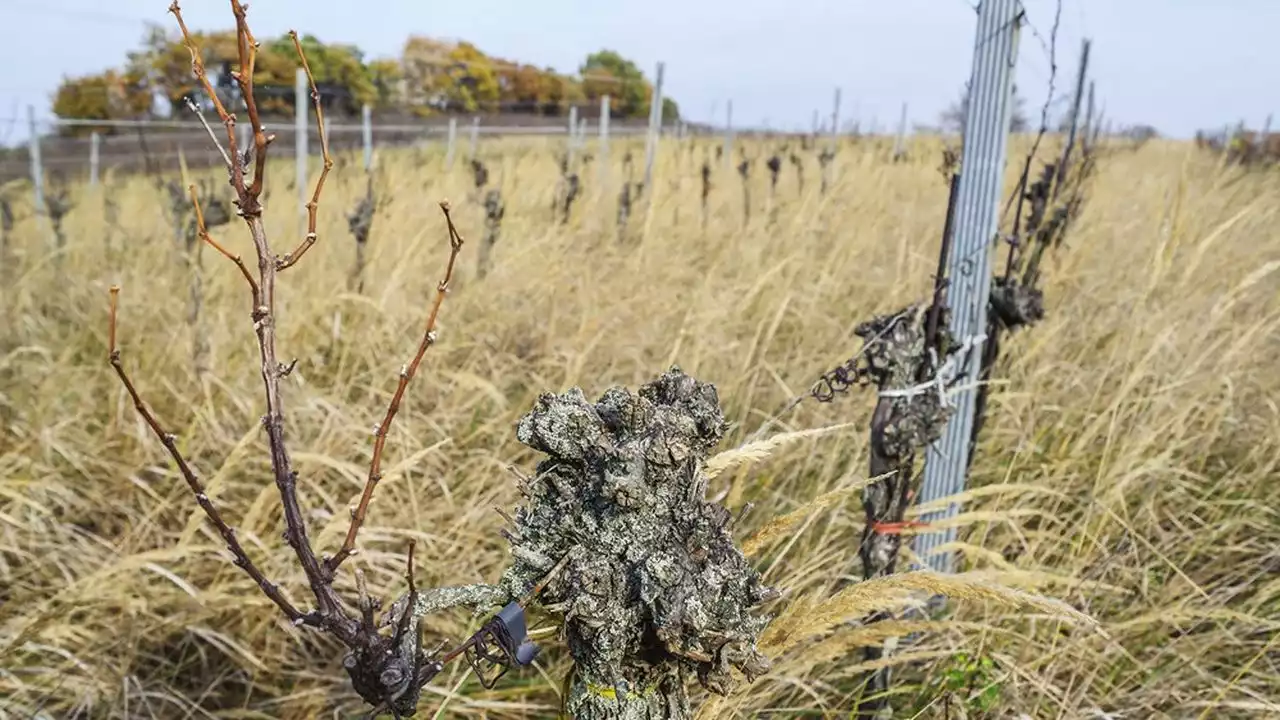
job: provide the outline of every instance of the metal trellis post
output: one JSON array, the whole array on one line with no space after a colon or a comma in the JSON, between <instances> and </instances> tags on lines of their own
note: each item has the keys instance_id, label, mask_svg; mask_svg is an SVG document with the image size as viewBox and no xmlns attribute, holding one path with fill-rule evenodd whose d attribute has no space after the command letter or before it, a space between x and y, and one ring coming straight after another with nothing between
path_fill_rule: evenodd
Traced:
<instances>
[{"instance_id":1,"label":"metal trellis post","mask_svg":"<svg viewBox=\"0 0 1280 720\"><path fill-rule=\"evenodd\" d=\"M578 127L578 110L576 105L570 107L569 111L567 131L567 171L572 171L573 164L576 150L576 134Z\"/></svg>"},{"instance_id":2,"label":"metal trellis post","mask_svg":"<svg viewBox=\"0 0 1280 720\"><path fill-rule=\"evenodd\" d=\"M366 171L370 171L373 164L373 139L372 116L372 107L368 104L364 104L362 110L362 135L364 167Z\"/></svg>"},{"instance_id":3,"label":"metal trellis post","mask_svg":"<svg viewBox=\"0 0 1280 720\"><path fill-rule=\"evenodd\" d=\"M450 170L453 166L456 150L457 126L457 117L450 117L448 126L447 145L445 163L445 169Z\"/></svg>"},{"instance_id":4,"label":"metal trellis post","mask_svg":"<svg viewBox=\"0 0 1280 720\"><path fill-rule=\"evenodd\" d=\"M90 176L89 181L90 185L95 186L99 183L100 150L101 136L99 132L95 131L90 134Z\"/></svg>"},{"instance_id":5,"label":"metal trellis post","mask_svg":"<svg viewBox=\"0 0 1280 720\"><path fill-rule=\"evenodd\" d=\"M662 123L663 85L665 67L663 62L658 62L656 68L655 82L650 111L649 125L646 146L644 181L644 196L652 200L653 195L652 182L652 175L655 158L657 152Z\"/></svg>"},{"instance_id":6,"label":"metal trellis post","mask_svg":"<svg viewBox=\"0 0 1280 720\"><path fill-rule=\"evenodd\" d=\"M30 169L34 195L35 211L38 215L43 215L45 210L44 199L44 185L39 136L35 115L35 110L33 106L28 106L29 146Z\"/></svg>"},{"instance_id":7,"label":"metal trellis post","mask_svg":"<svg viewBox=\"0 0 1280 720\"><path fill-rule=\"evenodd\" d=\"M610 172L609 159L610 95L603 95L600 101L599 144L599 172L602 197L608 197Z\"/></svg>"},{"instance_id":8,"label":"metal trellis post","mask_svg":"<svg viewBox=\"0 0 1280 720\"><path fill-rule=\"evenodd\" d=\"M1087 38L1082 41L1082 49L1069 125L1068 137L1056 171L1054 194L1055 198L1059 187L1066 176L1067 168L1076 139L1078 131L1080 111L1084 92L1091 46L1091 41Z\"/></svg>"},{"instance_id":9,"label":"metal trellis post","mask_svg":"<svg viewBox=\"0 0 1280 720\"><path fill-rule=\"evenodd\" d=\"M975 349L960 356L959 387L951 396L954 409L940 439L928 448L919 502L924 504L952 496L964 489L975 403L974 383L979 379L981 350L979 335L985 332L991 279L991 251L996 234L1012 109L1012 89L1022 15L1019 0L985 0L979 7L970 86L972 102L967 104L953 243L948 264L947 302L951 312L949 331L959 342L972 341ZM950 572L954 564L950 553L934 553L935 548L955 538L955 527L918 535L914 551L935 570ZM954 501L944 509L927 514L923 519L927 524L955 516L959 507Z\"/></svg>"},{"instance_id":10,"label":"metal trellis post","mask_svg":"<svg viewBox=\"0 0 1280 720\"><path fill-rule=\"evenodd\" d=\"M841 100L841 88L837 87L834 91L833 107L831 119L830 138L830 149L834 152L839 134L839 119Z\"/></svg>"},{"instance_id":11,"label":"metal trellis post","mask_svg":"<svg viewBox=\"0 0 1280 720\"><path fill-rule=\"evenodd\" d=\"M908 112L908 104L904 102L902 105L901 112L897 129L893 154L893 159L896 160L902 156L904 149Z\"/></svg>"},{"instance_id":12,"label":"metal trellis post","mask_svg":"<svg viewBox=\"0 0 1280 720\"><path fill-rule=\"evenodd\" d=\"M727 170L731 170L733 166L732 157L732 153L734 140L733 121L733 103L731 98L727 103L726 110L726 124L724 134L723 161Z\"/></svg>"}]
</instances>

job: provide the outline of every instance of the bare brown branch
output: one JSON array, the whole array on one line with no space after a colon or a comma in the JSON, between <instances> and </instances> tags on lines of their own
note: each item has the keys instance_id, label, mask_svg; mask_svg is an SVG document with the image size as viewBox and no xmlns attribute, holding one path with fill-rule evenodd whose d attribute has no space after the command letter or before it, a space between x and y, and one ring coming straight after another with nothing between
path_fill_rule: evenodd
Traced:
<instances>
[{"instance_id":1,"label":"bare brown branch","mask_svg":"<svg viewBox=\"0 0 1280 720\"><path fill-rule=\"evenodd\" d=\"M361 613L362 625L366 631L375 632L377 627L374 615L375 607L375 602L368 593L366 577L362 570L356 569L355 574L358 601L358 606Z\"/></svg>"},{"instance_id":2,"label":"bare brown branch","mask_svg":"<svg viewBox=\"0 0 1280 720\"><path fill-rule=\"evenodd\" d=\"M443 278L437 286L437 293L427 319L422 339L413 360L401 369L398 384L383 420L375 429L374 449L366 482L359 503L352 513L352 518L347 535L339 551L325 562L326 569L330 577L347 557L353 554L355 541L368 509L375 487L381 479L381 461L388 432L398 412L405 390L414 376L426 353L436 340L435 326L439 312L449 288L457 258L464 242L451 219L449 204L447 200L440 203L448 228L451 251Z\"/></svg>"},{"instance_id":3,"label":"bare brown branch","mask_svg":"<svg viewBox=\"0 0 1280 720\"><path fill-rule=\"evenodd\" d=\"M323 161L322 169L315 186L311 200L307 203L308 225L306 234L296 249L277 260L276 267L278 272L295 265L317 240L317 217L319 200L327 177L333 165L329 150L320 96L315 81L296 31L291 30L289 34L292 40L309 83L318 129Z\"/></svg>"},{"instance_id":4,"label":"bare brown branch","mask_svg":"<svg viewBox=\"0 0 1280 720\"><path fill-rule=\"evenodd\" d=\"M250 287L253 301L253 307L257 308L260 304L260 295L258 283L253 277L240 256L232 253L213 239L207 231L202 209L198 199L195 184L188 186L189 192L196 216L198 237L224 256L231 260L239 269Z\"/></svg>"},{"instance_id":5,"label":"bare brown branch","mask_svg":"<svg viewBox=\"0 0 1280 720\"><path fill-rule=\"evenodd\" d=\"M261 214L260 198L265 174L266 150L274 135L269 137L264 133L254 93L254 76L258 46L247 24L245 6L237 0L231 0L231 6L236 22L240 69L233 76L239 85L254 135L254 153L255 167L252 185L248 188L244 187L242 170L233 170L233 184L241 194L241 210L248 216Z\"/></svg>"},{"instance_id":6,"label":"bare brown branch","mask_svg":"<svg viewBox=\"0 0 1280 720\"><path fill-rule=\"evenodd\" d=\"M182 33L184 43L190 54L193 74L211 101L227 133L229 154L233 158L238 157L238 149L235 129L236 121L234 115L228 112L208 78L199 50L182 16L180 6L177 0L173 0L168 11L174 15ZM243 194L243 172L239 162L229 162L229 170L231 177L231 184L238 194Z\"/></svg>"},{"instance_id":7,"label":"bare brown branch","mask_svg":"<svg viewBox=\"0 0 1280 720\"><path fill-rule=\"evenodd\" d=\"M409 631L413 620L412 609L416 606L417 592L414 575L414 551L416 543L412 538L408 544L406 567L406 578L408 586L408 600L404 611L399 620L392 642L393 646L399 646L402 640Z\"/></svg>"},{"instance_id":8,"label":"bare brown branch","mask_svg":"<svg viewBox=\"0 0 1280 720\"><path fill-rule=\"evenodd\" d=\"M270 582L246 554L237 537L234 529L225 522L217 508L212 503L198 477L176 446L176 436L163 430L154 415L142 400L135 386L124 369L117 343L118 286L112 286L110 290L109 325L109 362L129 395L136 410L170 455L201 508L224 541L234 557L234 563L253 579L265 595L277 605L291 621L297 624L319 625L318 618L311 614L304 614L285 598L278 586Z\"/></svg>"},{"instance_id":9,"label":"bare brown branch","mask_svg":"<svg viewBox=\"0 0 1280 720\"><path fill-rule=\"evenodd\" d=\"M320 614L339 623L341 629L334 632L346 633L348 638L354 638L358 624L352 619L346 618L331 584L332 575L324 573L307 536L305 517L297 498L297 474L292 467L284 435L284 420L280 383L285 367L277 360L274 297L276 275L275 258L270 249L261 214L246 217L258 256L259 300L253 312L253 325L259 346L266 410L262 421L266 431L274 477L280 496L286 524L286 538L293 549L316 597Z\"/></svg>"},{"instance_id":10,"label":"bare brown branch","mask_svg":"<svg viewBox=\"0 0 1280 720\"><path fill-rule=\"evenodd\" d=\"M393 421L407 385L435 338L435 324L463 242L449 215L448 202L442 202L452 250L420 347L411 364L402 370L400 383L377 437L369 481L341 551L336 558L321 561L308 538L305 517L298 496L298 480L285 439L281 381L293 371L298 361L280 362L276 347L275 284L278 272L293 265L315 241L318 204L331 164L320 96L297 35L291 33L310 84L321 137L325 165L309 204L309 230L298 250L280 258L273 252L263 223L261 202L266 150L273 137L263 132L253 91L253 74L258 48L246 20L246 7L238 0L229 0L236 20L239 68L232 74L240 87L254 132L255 165L252 186L246 187L247 163L236 148L235 117L228 112L208 80L199 51L175 1L169 9L177 18L192 61L193 73L208 94L227 130L230 152L223 152L239 212L249 230L257 260L257 273L252 272L245 261L212 238L205 213L194 185L188 186L199 238L234 263L248 284L252 298L251 324L257 340L266 409L261 421L266 434L273 478L279 495L285 527L284 539L291 547L314 595L317 608L306 613L295 608L247 559L232 530L213 507L193 471L178 452L173 436L165 433L143 403L121 366L116 345L116 288L112 288L111 319L109 329L110 361L143 417L171 454L202 508L223 537L237 562L292 622L313 626L340 641L349 650L342 663L357 693L374 707L388 707L400 717L414 714L422 686L444 666L424 653L418 633L410 634L411 616L406 612L390 636L381 634L373 616L379 604L369 597L364 577L357 569L358 609L354 615L344 606L333 586L337 566L354 552L354 541L377 480L386 432ZM411 544L407 563L411 606L418 595ZM205 127L220 152L223 148L206 122Z\"/></svg>"},{"instance_id":11,"label":"bare brown branch","mask_svg":"<svg viewBox=\"0 0 1280 720\"><path fill-rule=\"evenodd\" d=\"M324 628L351 647L359 641L359 623L344 611L309 542L304 516L297 497L297 474L292 468L284 437L282 408L279 385L285 367L277 361L275 343L274 295L276 259L270 248L261 216L260 196L264 174L265 151L268 140L262 131L254 98L252 71L258 49L247 24L244 5L237 0L230 0L236 22L241 69L234 75L240 86L255 134L256 164L252 188L245 188L243 165L237 162L230 163L229 173L241 215L248 225L258 259L258 278L256 283L246 268L241 268L254 294L253 325L258 341L267 410L262 420L267 436L275 482L280 496L286 527L285 538L294 550L319 606L316 612ZM234 127L236 119L226 109L208 79L197 47L181 15L177 0L169 8L177 19L192 60L193 73L201 83L226 127L231 154L238 157ZM206 241L236 262L236 257L209 239L205 232Z\"/></svg>"}]
</instances>

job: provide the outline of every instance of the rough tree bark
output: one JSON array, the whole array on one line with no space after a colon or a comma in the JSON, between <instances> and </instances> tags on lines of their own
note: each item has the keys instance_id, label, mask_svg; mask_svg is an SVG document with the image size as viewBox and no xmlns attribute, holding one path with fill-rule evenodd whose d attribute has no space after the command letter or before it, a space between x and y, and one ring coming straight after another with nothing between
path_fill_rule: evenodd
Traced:
<instances>
[{"instance_id":1,"label":"rough tree bark","mask_svg":"<svg viewBox=\"0 0 1280 720\"><path fill-rule=\"evenodd\" d=\"M751 680L769 669L769 662L755 647L768 618L752 611L776 595L749 564L731 537L732 518L725 507L706 501L701 466L727 427L715 389L674 368L635 393L616 386L591 404L577 387L559 395L544 394L518 424L519 441L547 455L521 489L527 500L516 512L511 540L513 561L500 583L510 598L524 594L554 567L561 566L542 594L543 607L563 615L562 631L575 665L564 708L576 720L686 718L691 715L685 680L694 675L710 691L726 695L734 684L734 670Z\"/></svg>"},{"instance_id":2,"label":"rough tree bark","mask_svg":"<svg viewBox=\"0 0 1280 720\"><path fill-rule=\"evenodd\" d=\"M894 574L901 546L903 530L911 524L903 521L912 497L917 452L939 438L949 413L942 394L944 386L925 387L921 384L936 370L937 363L929 354L948 355L954 344L945 334L946 320L940 316L930 320L927 307L916 304L898 312L878 317L859 326L854 332L867 344L862 374L875 384L880 395L871 420L870 476L884 478L868 485L862 496L866 520L859 550L865 580ZM890 711L886 695L892 684L888 667L870 673L857 711L860 718L877 718ZM880 661L886 653L881 646L868 646L863 657L868 662ZM868 624L888 619L887 613L875 613L863 621ZM929 341L931 327L944 335L935 341Z\"/></svg>"}]
</instances>

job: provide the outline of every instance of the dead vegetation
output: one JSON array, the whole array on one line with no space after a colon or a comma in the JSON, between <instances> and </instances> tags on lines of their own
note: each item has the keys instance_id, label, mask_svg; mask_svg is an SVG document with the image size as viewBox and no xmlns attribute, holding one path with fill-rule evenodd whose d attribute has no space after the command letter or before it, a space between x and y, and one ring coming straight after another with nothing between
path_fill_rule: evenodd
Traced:
<instances>
[{"instance_id":1,"label":"dead vegetation","mask_svg":"<svg viewBox=\"0 0 1280 720\"><path fill-rule=\"evenodd\" d=\"M677 504L680 518L734 519L690 528L716 536L693 543L727 559L768 628L734 614L735 650L718 656L706 638L727 631L655 593L646 622L666 634L654 676L705 675L686 701L704 717L752 717L779 707L846 713L887 637L918 636L894 657L896 706L931 717L1257 716L1275 712L1276 486L1280 417L1274 409L1277 302L1275 178L1233 175L1179 145L1157 141L1097 168L1089 201L1073 220L1071 251L1036 271L1049 311L1034 332L1010 335L1002 349L986 427L959 518L964 574L905 573L849 583L868 535L906 539L925 506L868 515L857 496L874 485L867 459L880 452L892 466L912 449L876 450L874 405L918 373L908 366L882 396L804 405L775 421L777 406L848 355L857 319L894 312L929 296L944 203L927 141L891 165L881 149L852 143L820 154L821 188L777 180L777 233L759 214L744 220L743 196L768 197L770 177L704 173L705 194L655 183L624 217L628 243L607 236L613 197L548 223L545 199L561 170L528 144L504 141L485 150L503 177L501 237L451 300L419 382L384 382L407 338L440 299L438 218L412 197L384 209L364 260L365 292L342 293L358 248L333 241L368 187L366 177L336 175L296 251L276 258L254 230L215 238L221 255L257 254L259 264L207 271L203 330L181 322L187 269L171 261L172 235L151 184L126 178L114 196L126 251L112 254L102 235L107 207L82 202L66 217L65 286L51 286L47 239L32 217L15 208L9 251L13 260L0 384L0 579L0 711L27 718L249 714L318 718L388 700L450 717L554 717L563 705L621 699L610 668L634 662L637 639L623 631L619 665L577 653L613 647L555 639L602 633L589 611L530 606L529 636L548 648L526 669L493 675L533 660L515 613L477 615L536 588L578 605L597 597L537 575L561 573L567 526L541 531L538 495L507 522L522 485L563 474L571 499L611 479L615 498L650 497L635 473L602 471L534 430L513 431L547 391L562 405L576 386L605 406L658 391L630 392L673 363L714 384L725 423L720 457L696 442L706 479L674 474L653 488L705 486L706 504ZM385 154L388 185L459 197L479 186L464 168L446 174L443 159ZM282 476L271 410L263 433L264 369L288 404L290 462ZM947 617L864 622L918 605L921 591L961 598ZM209 374L167 348L200 332L208 339ZM276 296L247 343L245 285ZM772 669L720 698L722 672L763 669L746 647L755 647ZM238 204L243 214L265 163L266 134L262 134ZM102 309L110 282L125 287L116 339ZM98 360L119 343L129 367L124 386ZM258 204L263 224L289 228L294 207ZM534 450L554 459L532 478L513 483L508 467L532 469ZM906 324L880 322L921 340L921 305ZM190 493L229 519L209 526ZM197 490L174 457L207 471ZM398 597L378 619L363 598ZM706 228L667 220L696 215L705 202ZM474 663L434 664L461 647ZM304 611L290 599L311 594L318 610ZM282 350L265 357L263 328ZM153 414L134 414L134 390ZM428 673L419 698L406 689ZM568 577L592 578L588 562ZM344 559L358 574L332 573Z\"/></svg>"}]
</instances>

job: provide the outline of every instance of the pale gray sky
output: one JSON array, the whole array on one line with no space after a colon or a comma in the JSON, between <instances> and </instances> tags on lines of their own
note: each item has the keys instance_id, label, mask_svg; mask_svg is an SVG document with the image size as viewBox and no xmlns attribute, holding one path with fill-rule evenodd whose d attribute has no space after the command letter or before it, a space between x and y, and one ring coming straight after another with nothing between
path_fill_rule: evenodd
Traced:
<instances>
[{"instance_id":1,"label":"pale gray sky","mask_svg":"<svg viewBox=\"0 0 1280 720\"><path fill-rule=\"evenodd\" d=\"M735 124L807 129L815 107L829 115L833 87L843 87L842 117L892 128L904 101L913 122L935 123L939 111L955 98L969 74L975 14L970 0L453 0L366 0L357 3L320 0L255 0L249 8L254 33L262 39L294 28L325 40L355 43L371 57L396 56L409 33L471 40L487 53L573 72L587 53L609 47L637 61L650 75L657 60L666 61L667 86L688 119L722 121L726 99L733 98ZM1108 116L1120 123L1150 123L1169 135L1190 136L1197 128L1218 128L1241 119L1255 128L1280 104L1280 52L1273 38L1280 25L1280 1L1262 0L1064 0L1058 44L1059 89L1070 85L1083 36L1093 37L1093 75ZM25 138L26 105L33 104L39 117L49 115L49 100L61 77L98 71L120 63L142 37L144 19L175 26L163 0L0 0L7 30L0 45L0 141ZM1034 32L1024 33L1017 79L1034 120L1050 72L1046 48L1054 12L1054 0L1025 0ZM183 12L194 29L230 27L229 4L224 0L186 0Z\"/></svg>"}]
</instances>

